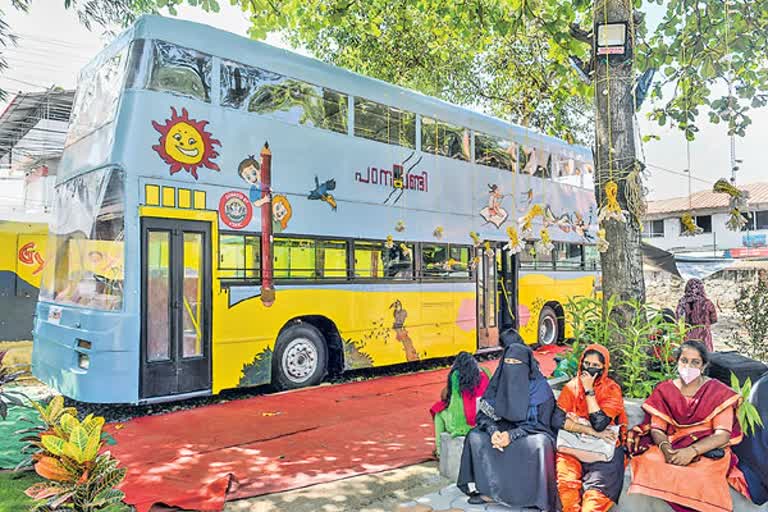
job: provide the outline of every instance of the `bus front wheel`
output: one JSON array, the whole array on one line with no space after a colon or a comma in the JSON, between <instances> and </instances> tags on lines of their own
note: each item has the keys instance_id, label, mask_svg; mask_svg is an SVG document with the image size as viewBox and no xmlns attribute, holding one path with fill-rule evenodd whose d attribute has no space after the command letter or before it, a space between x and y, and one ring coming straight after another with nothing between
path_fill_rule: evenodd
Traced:
<instances>
[{"instance_id":1,"label":"bus front wheel","mask_svg":"<svg viewBox=\"0 0 768 512\"><path fill-rule=\"evenodd\" d=\"M556 343L559 338L559 326L556 312L550 306L544 306L540 314L538 327L538 343L541 345L551 345Z\"/></svg>"},{"instance_id":2,"label":"bus front wheel","mask_svg":"<svg viewBox=\"0 0 768 512\"><path fill-rule=\"evenodd\" d=\"M325 339L319 330L307 323L299 323L286 328L278 337L273 358L273 385L280 390L295 389L318 384L322 379L326 370L328 355Z\"/></svg>"}]
</instances>

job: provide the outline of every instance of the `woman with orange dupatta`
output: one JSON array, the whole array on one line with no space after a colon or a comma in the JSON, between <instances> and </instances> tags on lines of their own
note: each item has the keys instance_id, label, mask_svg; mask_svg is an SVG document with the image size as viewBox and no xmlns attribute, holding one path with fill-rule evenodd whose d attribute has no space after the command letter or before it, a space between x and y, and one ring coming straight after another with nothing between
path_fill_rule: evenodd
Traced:
<instances>
[{"instance_id":1,"label":"woman with orange dupatta","mask_svg":"<svg viewBox=\"0 0 768 512\"><path fill-rule=\"evenodd\" d=\"M625 454L622 441L627 425L627 418L620 386L607 376L610 366L610 354L606 348L598 344L587 346L579 362L579 374L564 387L558 399L558 406L567 414L563 429L572 432L590 435L616 444L613 458L606 462L582 462L573 455L558 452L556 459L557 483L563 512L607 512L618 500L623 486ZM607 428L612 425L620 427L618 437L614 430Z\"/></svg>"},{"instance_id":2,"label":"woman with orange dupatta","mask_svg":"<svg viewBox=\"0 0 768 512\"><path fill-rule=\"evenodd\" d=\"M666 501L677 512L727 512L733 509L729 484L749 497L744 476L736 466L736 457L731 454L730 446L740 443L742 436L736 414L741 397L724 384L703 375L709 361L709 355L704 344L693 339L682 343L677 355L679 377L659 384L642 406L647 419L630 433L628 444L631 455L632 482L628 492L652 496Z\"/></svg>"}]
</instances>

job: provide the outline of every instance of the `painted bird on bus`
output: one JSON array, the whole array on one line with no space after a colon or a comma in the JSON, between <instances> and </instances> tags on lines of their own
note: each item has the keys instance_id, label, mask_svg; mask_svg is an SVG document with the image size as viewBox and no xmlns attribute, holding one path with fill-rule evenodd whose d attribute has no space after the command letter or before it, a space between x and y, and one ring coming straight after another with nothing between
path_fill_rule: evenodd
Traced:
<instances>
[{"instance_id":1,"label":"painted bird on bus","mask_svg":"<svg viewBox=\"0 0 768 512\"><path fill-rule=\"evenodd\" d=\"M315 175L315 189L309 192L308 199L313 200L320 200L328 203L334 212L337 208L337 203L335 198L329 191L336 189L336 184L335 179L332 178L320 184L318 177Z\"/></svg>"}]
</instances>

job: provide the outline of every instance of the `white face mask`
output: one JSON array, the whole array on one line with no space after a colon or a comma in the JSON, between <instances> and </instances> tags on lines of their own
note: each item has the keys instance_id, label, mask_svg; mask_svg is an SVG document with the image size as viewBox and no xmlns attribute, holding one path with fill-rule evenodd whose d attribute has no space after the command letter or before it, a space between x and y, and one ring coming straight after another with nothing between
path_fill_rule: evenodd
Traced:
<instances>
[{"instance_id":1,"label":"white face mask","mask_svg":"<svg viewBox=\"0 0 768 512\"><path fill-rule=\"evenodd\" d=\"M701 374L701 370L697 368L694 368L682 366L678 366L678 372L682 380L686 385L689 384L698 378Z\"/></svg>"}]
</instances>

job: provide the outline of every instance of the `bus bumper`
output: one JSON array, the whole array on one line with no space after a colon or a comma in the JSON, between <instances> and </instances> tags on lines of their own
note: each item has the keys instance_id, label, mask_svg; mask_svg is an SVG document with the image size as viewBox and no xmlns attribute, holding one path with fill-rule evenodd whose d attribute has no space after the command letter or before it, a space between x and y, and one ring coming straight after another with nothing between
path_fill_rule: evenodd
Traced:
<instances>
[{"instance_id":1,"label":"bus bumper","mask_svg":"<svg viewBox=\"0 0 768 512\"><path fill-rule=\"evenodd\" d=\"M65 396L79 401L93 403L138 403L138 372L139 350L138 335L131 336L127 313L86 310L74 307L62 306L38 302L33 333L32 373L39 380ZM127 344L132 338L135 343Z\"/></svg>"}]
</instances>

